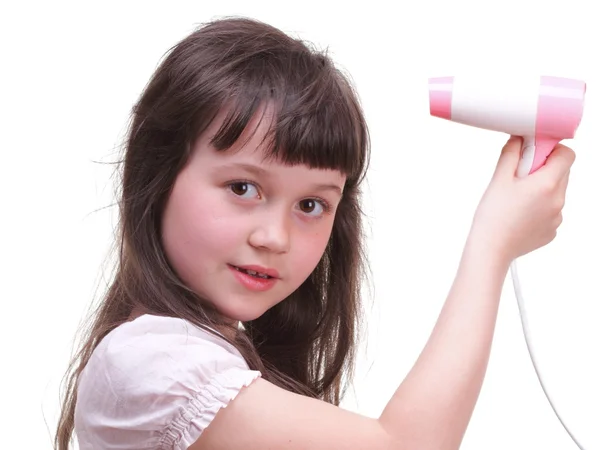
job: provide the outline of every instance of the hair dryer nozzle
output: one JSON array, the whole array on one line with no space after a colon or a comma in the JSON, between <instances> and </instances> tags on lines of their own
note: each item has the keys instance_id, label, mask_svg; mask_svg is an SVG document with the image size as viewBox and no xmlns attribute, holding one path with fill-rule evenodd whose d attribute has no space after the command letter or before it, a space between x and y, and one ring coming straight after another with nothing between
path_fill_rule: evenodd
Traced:
<instances>
[{"instance_id":1,"label":"hair dryer nozzle","mask_svg":"<svg viewBox=\"0 0 600 450\"><path fill-rule=\"evenodd\" d=\"M449 120L451 120L453 77L438 77L429 79L429 92L430 114L433 116Z\"/></svg>"}]
</instances>

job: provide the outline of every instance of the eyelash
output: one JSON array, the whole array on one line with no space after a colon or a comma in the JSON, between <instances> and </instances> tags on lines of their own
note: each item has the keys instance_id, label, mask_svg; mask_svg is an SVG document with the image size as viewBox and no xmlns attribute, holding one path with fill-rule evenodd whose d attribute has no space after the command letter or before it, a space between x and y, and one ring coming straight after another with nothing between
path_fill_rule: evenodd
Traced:
<instances>
[{"instance_id":1,"label":"eyelash","mask_svg":"<svg viewBox=\"0 0 600 450\"><path fill-rule=\"evenodd\" d=\"M232 187L237 184L246 184L254 186L260 194L261 188L258 184L252 181L244 179L238 179L240 180L229 181L225 186L231 191ZM302 201L309 200L313 200L317 202L321 205L323 209L323 213L328 214L331 210L331 205L324 199L320 197L311 197L301 200ZM238 195L235 192L234 195Z\"/></svg>"}]
</instances>

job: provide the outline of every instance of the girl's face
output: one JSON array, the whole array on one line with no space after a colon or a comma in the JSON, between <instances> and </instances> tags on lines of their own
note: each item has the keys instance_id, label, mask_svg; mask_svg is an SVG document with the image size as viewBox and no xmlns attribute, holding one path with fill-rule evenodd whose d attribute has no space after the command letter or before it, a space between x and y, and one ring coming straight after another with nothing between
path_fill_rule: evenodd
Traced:
<instances>
[{"instance_id":1,"label":"girl's face","mask_svg":"<svg viewBox=\"0 0 600 450\"><path fill-rule=\"evenodd\" d=\"M177 273L191 289L211 303L226 317L233 320L246 321L255 319L296 290L312 272L321 258L330 236L337 207L341 199L345 178L339 171L311 169L303 165L289 166L270 161L263 161L264 149L261 144L270 121L266 115L256 129L257 117L250 122L248 130L256 130L252 138L246 130L233 148L224 152L218 152L208 143L222 122L218 118L196 143L188 164L178 175L163 215L162 238L167 257Z\"/></svg>"}]
</instances>

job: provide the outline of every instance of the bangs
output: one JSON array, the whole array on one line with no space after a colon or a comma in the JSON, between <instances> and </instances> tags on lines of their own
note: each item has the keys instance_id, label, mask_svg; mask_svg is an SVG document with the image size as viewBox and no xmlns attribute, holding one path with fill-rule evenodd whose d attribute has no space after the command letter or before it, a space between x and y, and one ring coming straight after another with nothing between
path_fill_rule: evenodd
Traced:
<instances>
[{"instance_id":1,"label":"bangs","mask_svg":"<svg viewBox=\"0 0 600 450\"><path fill-rule=\"evenodd\" d=\"M368 159L368 133L361 109L350 85L340 72L325 57L313 54L288 52L282 54L254 55L241 63L233 73L222 96L221 109L227 108L227 114L220 128L212 139L211 144L218 150L226 150L233 146L256 114L262 114L264 119L265 105L272 106L273 115L268 118L271 122L266 138L267 157L289 165L302 164L312 168L338 170L354 181L363 177Z\"/></svg>"}]
</instances>

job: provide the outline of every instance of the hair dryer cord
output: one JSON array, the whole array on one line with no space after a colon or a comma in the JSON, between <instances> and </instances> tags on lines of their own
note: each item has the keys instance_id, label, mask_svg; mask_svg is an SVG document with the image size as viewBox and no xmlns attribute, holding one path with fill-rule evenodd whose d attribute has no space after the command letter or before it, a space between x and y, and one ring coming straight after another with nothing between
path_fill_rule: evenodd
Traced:
<instances>
[{"instance_id":1,"label":"hair dryer cord","mask_svg":"<svg viewBox=\"0 0 600 450\"><path fill-rule=\"evenodd\" d=\"M585 450L581 444L577 440L568 428L559 414L552 400L548 393L541 376L530 341L530 334L521 287L518 275L516 261L512 261L510 268L511 276L513 282L514 290L518 305L526 344L535 371L543 391L549 402L555 414L563 427L580 450Z\"/></svg>"}]
</instances>

